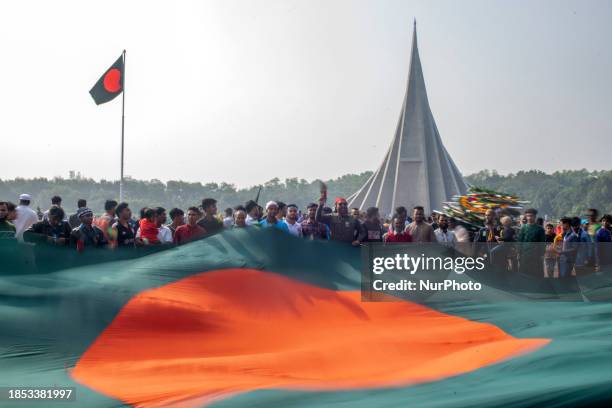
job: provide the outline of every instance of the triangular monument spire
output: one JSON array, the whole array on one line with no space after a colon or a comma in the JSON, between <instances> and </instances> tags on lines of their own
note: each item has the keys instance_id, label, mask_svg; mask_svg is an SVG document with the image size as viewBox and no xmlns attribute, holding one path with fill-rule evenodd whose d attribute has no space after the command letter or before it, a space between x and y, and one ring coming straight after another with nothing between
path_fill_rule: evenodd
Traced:
<instances>
[{"instance_id":1,"label":"triangular monument spire","mask_svg":"<svg viewBox=\"0 0 612 408\"><path fill-rule=\"evenodd\" d=\"M405 206L410 210L413 206L420 205L425 208L426 214L435 209L440 209L443 202L448 201L454 195L466 193L467 187L461 174L443 145L429 105L418 49L415 18L409 75L406 92L394 138L381 166L377 170L359 190L349 197L349 206L364 209L371 207L378 207L381 215L390 215L396 206Z\"/></svg>"}]
</instances>

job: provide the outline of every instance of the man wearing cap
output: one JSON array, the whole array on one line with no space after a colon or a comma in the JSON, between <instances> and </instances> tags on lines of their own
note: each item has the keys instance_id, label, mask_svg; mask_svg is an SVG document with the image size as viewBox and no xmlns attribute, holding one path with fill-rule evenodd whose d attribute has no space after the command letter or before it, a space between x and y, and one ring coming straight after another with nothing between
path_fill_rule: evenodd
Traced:
<instances>
[{"instance_id":1,"label":"man wearing cap","mask_svg":"<svg viewBox=\"0 0 612 408\"><path fill-rule=\"evenodd\" d=\"M543 267L543 258L545 247L546 234L544 228L536 223L537 209L531 208L526 210L524 215L526 222L521 228L518 235L518 242L520 242L519 252L520 256L519 261L519 272L539 278L544 278Z\"/></svg>"},{"instance_id":2,"label":"man wearing cap","mask_svg":"<svg viewBox=\"0 0 612 408\"><path fill-rule=\"evenodd\" d=\"M298 209L297 205L293 204L289 204L287 207L287 214L285 220L283 221L287 226L288 231L291 235L302 238L302 229L301 225L298 221Z\"/></svg>"},{"instance_id":3,"label":"man wearing cap","mask_svg":"<svg viewBox=\"0 0 612 408\"><path fill-rule=\"evenodd\" d=\"M73 229L71 233L71 242L78 250L82 250L85 247L102 247L107 244L103 232L97 226L93 225L93 212L88 208L82 207L77 210L78 219L82 222L79 226Z\"/></svg>"},{"instance_id":4,"label":"man wearing cap","mask_svg":"<svg viewBox=\"0 0 612 408\"><path fill-rule=\"evenodd\" d=\"M286 223L277 219L278 211L278 204L273 201L269 201L266 205L266 217L258 224L263 228L277 228L285 232L289 232L289 230Z\"/></svg>"},{"instance_id":5,"label":"man wearing cap","mask_svg":"<svg viewBox=\"0 0 612 408\"><path fill-rule=\"evenodd\" d=\"M15 225L16 231L15 235L18 240L23 241L23 233L27 230L33 225L38 222L38 217L35 211L29 207L31 200L31 196L28 194L21 194L19 197L19 204L16 209L17 216L13 223Z\"/></svg>"},{"instance_id":6,"label":"man wearing cap","mask_svg":"<svg viewBox=\"0 0 612 408\"><path fill-rule=\"evenodd\" d=\"M335 201L336 214L324 215L323 210L326 200L326 193L322 192L316 214L316 221L323 223L329 227L330 231L330 239L337 241L350 243L354 246L359 246L363 238L361 228L358 220L351 216L348 211L348 205L346 199L338 197Z\"/></svg>"},{"instance_id":7,"label":"man wearing cap","mask_svg":"<svg viewBox=\"0 0 612 408\"><path fill-rule=\"evenodd\" d=\"M67 221L64 221L65 212L60 206L52 206L49 210L48 219L33 224L23 235L24 240L28 242L45 242L53 245L64 246L69 244L72 230Z\"/></svg>"},{"instance_id":8,"label":"man wearing cap","mask_svg":"<svg viewBox=\"0 0 612 408\"><path fill-rule=\"evenodd\" d=\"M71 227L74 228L78 227L81 223L80 218L79 220L78 212L81 208L85 208L87 207L87 203L85 199L79 199L77 202L77 212L73 214L68 217L68 221Z\"/></svg>"}]
</instances>

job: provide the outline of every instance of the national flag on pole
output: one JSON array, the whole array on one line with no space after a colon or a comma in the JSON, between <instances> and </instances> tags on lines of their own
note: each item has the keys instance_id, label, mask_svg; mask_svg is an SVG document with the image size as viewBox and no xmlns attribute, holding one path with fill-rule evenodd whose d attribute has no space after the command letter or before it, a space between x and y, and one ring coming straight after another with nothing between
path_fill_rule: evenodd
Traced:
<instances>
[{"instance_id":1,"label":"national flag on pole","mask_svg":"<svg viewBox=\"0 0 612 408\"><path fill-rule=\"evenodd\" d=\"M111 67L109 67L96 83L90 91L89 91L96 104L99 105L110 101L123 92L124 74L124 54L122 54L114 63Z\"/></svg>"}]
</instances>

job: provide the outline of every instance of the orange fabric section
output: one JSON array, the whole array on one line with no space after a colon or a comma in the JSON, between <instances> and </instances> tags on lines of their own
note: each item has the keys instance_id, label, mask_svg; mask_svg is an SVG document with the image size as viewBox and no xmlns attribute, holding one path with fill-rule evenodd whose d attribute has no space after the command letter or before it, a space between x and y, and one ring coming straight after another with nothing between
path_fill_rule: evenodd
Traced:
<instances>
[{"instance_id":1,"label":"orange fabric section","mask_svg":"<svg viewBox=\"0 0 612 408\"><path fill-rule=\"evenodd\" d=\"M410 302L360 302L360 292L337 292L296 281L274 273L245 269L229 269L203 273L136 295L84 354L71 373L74 379L100 392L139 407L169 406L194 407L221 397L250 390L275 388L310 390L329 390L397 386L436 380L470 371L535 349L547 343L547 339L516 339L492 324L479 323L447 314Z\"/></svg>"}]
</instances>

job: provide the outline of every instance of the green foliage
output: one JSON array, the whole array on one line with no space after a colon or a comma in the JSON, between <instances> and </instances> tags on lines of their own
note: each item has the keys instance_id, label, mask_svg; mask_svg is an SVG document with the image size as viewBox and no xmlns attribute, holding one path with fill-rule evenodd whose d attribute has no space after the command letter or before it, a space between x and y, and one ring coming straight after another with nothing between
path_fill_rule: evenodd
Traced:
<instances>
[{"instance_id":1,"label":"green foliage","mask_svg":"<svg viewBox=\"0 0 612 408\"><path fill-rule=\"evenodd\" d=\"M587 208L597 208L602 212L612 212L612 171L565 170L549 174L536 170L522 171L515 174L502 175L490 170L484 170L466 177L466 181L471 185L515 195L524 200L530 200L532 206L540 210L540 214L555 217L566 215L582 215ZM128 178L125 183L125 199L134 210L147 206L162 206L168 209L175 207L185 208L201 203L202 198L209 197L217 198L219 210L240 204L256 197L259 186L238 189L233 184L172 181L164 183L158 180L145 181ZM19 194L26 192L34 196L33 207L49 208L51 195L60 195L64 200L63 204L69 213L75 210L77 199L85 198L92 209L98 213L102 212L104 200L118 197L118 181L96 180L79 177L66 179L60 178L49 179L43 178L28 179L0 180L0 199L16 201ZM259 201L262 205L269 200L280 200L288 204L293 202L302 208L319 197L319 182L289 177L283 181L277 178L264 182ZM373 173L365 172L360 174L348 174L332 180L327 180L329 202L336 196L346 197L358 190Z\"/></svg>"},{"instance_id":2,"label":"green foliage","mask_svg":"<svg viewBox=\"0 0 612 408\"><path fill-rule=\"evenodd\" d=\"M538 208L541 215L556 217L567 215L583 215L588 208L597 208L602 213L612 213L612 171L590 171L583 170L569 170L559 171L549 174L537 170L523 171L505 176L499 175L496 171L484 170L466 177L466 181L473 185L519 196L521 199L530 201L529 207Z\"/></svg>"},{"instance_id":3,"label":"green foliage","mask_svg":"<svg viewBox=\"0 0 612 408\"><path fill-rule=\"evenodd\" d=\"M209 197L217 199L219 211L227 207L234 207L256 197L259 186L238 189L235 185L224 183L211 183L203 184L199 182L169 181L165 184L158 180L143 181L127 178L124 184L124 198L134 211L146 206L162 206L168 210L174 207L184 208L201 205L201 199ZM108 199L118 199L119 181L94 180L80 177L66 179L60 178L48 179L44 178L28 179L0 180L0 199L16 202L20 193L30 193L33 197L32 208L39 206L44 210L49 207L52 195L60 195L63 200L62 206L70 213L75 212L77 199L83 198L87 200L88 206L98 213L103 212L104 201ZM287 204L294 203L303 208L309 203L319 199L320 182L316 180L311 182L296 178L288 178L282 181L277 177L264 183L259 200L260 206L271 200L280 200ZM353 174L326 181L330 200L337 196L347 197L361 187L372 173L366 172L357 175Z\"/></svg>"}]
</instances>

